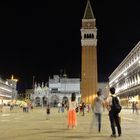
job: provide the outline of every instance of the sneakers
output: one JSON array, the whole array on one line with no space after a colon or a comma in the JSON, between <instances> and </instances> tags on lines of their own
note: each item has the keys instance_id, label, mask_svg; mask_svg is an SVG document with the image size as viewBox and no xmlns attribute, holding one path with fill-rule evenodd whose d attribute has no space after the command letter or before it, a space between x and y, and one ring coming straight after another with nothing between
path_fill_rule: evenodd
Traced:
<instances>
[{"instance_id":1,"label":"sneakers","mask_svg":"<svg viewBox=\"0 0 140 140\"><path fill-rule=\"evenodd\" d=\"M117 137L116 134L111 134L110 138L111 137ZM118 137L121 137L121 134L118 134Z\"/></svg>"},{"instance_id":2,"label":"sneakers","mask_svg":"<svg viewBox=\"0 0 140 140\"><path fill-rule=\"evenodd\" d=\"M116 134L111 134L110 138L111 137L116 137Z\"/></svg>"},{"instance_id":3,"label":"sneakers","mask_svg":"<svg viewBox=\"0 0 140 140\"><path fill-rule=\"evenodd\" d=\"M118 134L118 137L122 136L120 135L122 134Z\"/></svg>"}]
</instances>

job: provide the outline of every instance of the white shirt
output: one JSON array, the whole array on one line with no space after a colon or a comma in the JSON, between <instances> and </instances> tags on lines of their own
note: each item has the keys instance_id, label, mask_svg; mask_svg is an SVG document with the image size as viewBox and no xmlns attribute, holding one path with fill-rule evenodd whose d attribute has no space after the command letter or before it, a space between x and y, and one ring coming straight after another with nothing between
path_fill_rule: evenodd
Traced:
<instances>
[{"instance_id":1,"label":"white shirt","mask_svg":"<svg viewBox=\"0 0 140 140\"><path fill-rule=\"evenodd\" d=\"M61 107L61 105L62 104L58 103L58 107Z\"/></svg>"},{"instance_id":2,"label":"white shirt","mask_svg":"<svg viewBox=\"0 0 140 140\"><path fill-rule=\"evenodd\" d=\"M74 109L78 106L77 105L76 101L73 101L69 100L69 110Z\"/></svg>"},{"instance_id":3,"label":"white shirt","mask_svg":"<svg viewBox=\"0 0 140 140\"><path fill-rule=\"evenodd\" d=\"M102 113L103 111L103 102L104 102L101 96L97 97L96 96L94 103L94 113Z\"/></svg>"}]
</instances>

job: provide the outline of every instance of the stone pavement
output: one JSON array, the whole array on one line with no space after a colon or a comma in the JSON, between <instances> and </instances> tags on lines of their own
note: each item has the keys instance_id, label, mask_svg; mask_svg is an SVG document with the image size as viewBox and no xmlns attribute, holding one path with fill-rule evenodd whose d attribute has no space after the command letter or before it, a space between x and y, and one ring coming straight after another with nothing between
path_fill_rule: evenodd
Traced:
<instances>
[{"instance_id":1,"label":"stone pavement","mask_svg":"<svg viewBox=\"0 0 140 140\"><path fill-rule=\"evenodd\" d=\"M86 113L84 117L80 114L77 114L78 126L74 129L68 129L66 124L67 118L66 110L65 113L59 113L57 112L57 108L52 108L51 111L51 118L50 120L46 120L46 116L45 109L41 108L36 108L31 112L27 113L23 113L21 109L15 109L11 112L10 113L9 109L5 109L3 113L0 113L0 140L110 140L115 138L110 138L111 131L107 111L104 112L102 118L102 132L98 134L95 125L91 133L89 130L92 118L92 113ZM132 114L131 110L125 110L123 109L121 114L122 132L122 137L118 137L115 139L121 140L139 140L140 138L140 115L134 114Z\"/></svg>"}]
</instances>

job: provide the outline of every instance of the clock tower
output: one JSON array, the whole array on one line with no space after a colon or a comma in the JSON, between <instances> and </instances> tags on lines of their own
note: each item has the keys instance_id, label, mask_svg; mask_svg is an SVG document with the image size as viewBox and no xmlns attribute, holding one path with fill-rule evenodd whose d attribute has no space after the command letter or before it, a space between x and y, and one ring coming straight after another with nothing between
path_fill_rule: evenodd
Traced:
<instances>
[{"instance_id":1,"label":"clock tower","mask_svg":"<svg viewBox=\"0 0 140 140\"><path fill-rule=\"evenodd\" d=\"M90 2L90 0L87 0L87 3L82 21L81 36L82 54L82 59L81 76L81 91L82 99L85 103L90 104L88 103L92 104L97 92L97 55L97 35L96 20L94 16Z\"/></svg>"}]
</instances>

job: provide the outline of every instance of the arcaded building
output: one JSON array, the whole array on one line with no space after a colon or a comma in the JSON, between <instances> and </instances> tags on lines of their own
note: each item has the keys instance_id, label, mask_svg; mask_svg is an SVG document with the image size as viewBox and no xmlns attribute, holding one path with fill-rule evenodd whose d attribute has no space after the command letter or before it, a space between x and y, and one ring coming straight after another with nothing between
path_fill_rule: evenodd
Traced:
<instances>
[{"instance_id":1,"label":"arcaded building","mask_svg":"<svg viewBox=\"0 0 140 140\"><path fill-rule=\"evenodd\" d=\"M109 85L110 87L114 86L116 88L116 92L119 97L121 98L122 104L126 106L130 106L132 101L138 101L139 103L140 91L140 40L137 44L126 57L113 72L109 77Z\"/></svg>"},{"instance_id":2,"label":"arcaded building","mask_svg":"<svg viewBox=\"0 0 140 140\"><path fill-rule=\"evenodd\" d=\"M80 79L78 78L69 78L65 75L66 76L61 77L58 75L54 75L51 79L50 77L48 83L44 84L45 83L39 84L40 83L35 83L34 89L34 93L31 95L31 99L35 105L36 106L46 106L48 103L52 105L53 106L57 106L58 103L60 102L60 103L64 102L66 103L71 97L71 93L75 92L76 94L76 101L79 102L80 102L81 95L80 92Z\"/></svg>"},{"instance_id":3,"label":"arcaded building","mask_svg":"<svg viewBox=\"0 0 140 140\"><path fill-rule=\"evenodd\" d=\"M11 79L9 79L5 80L0 78L0 98L4 100L10 100L18 98L17 97L17 82L18 80L13 78L13 77L12 75Z\"/></svg>"}]
</instances>

